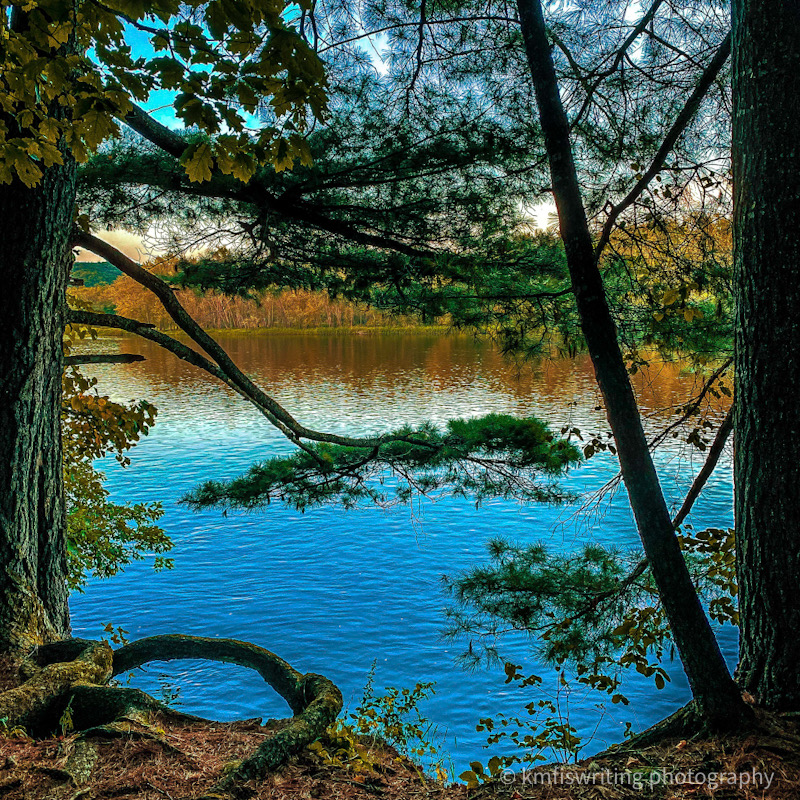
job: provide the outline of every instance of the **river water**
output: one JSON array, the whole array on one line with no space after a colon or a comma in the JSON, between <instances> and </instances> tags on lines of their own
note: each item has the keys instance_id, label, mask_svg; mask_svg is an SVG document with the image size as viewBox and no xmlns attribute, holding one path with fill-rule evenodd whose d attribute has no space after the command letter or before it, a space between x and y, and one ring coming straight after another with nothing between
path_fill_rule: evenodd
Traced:
<instances>
[{"instance_id":1,"label":"river water","mask_svg":"<svg viewBox=\"0 0 800 800\"><path fill-rule=\"evenodd\" d=\"M155 430L132 451L132 466L124 470L112 461L102 464L114 501L161 501L166 511L161 523L174 540L175 569L155 574L146 562L133 564L112 580L95 580L71 601L74 634L97 637L106 623L125 628L129 639L169 632L247 639L274 651L302 671L320 672L338 683L350 708L356 706L373 663L376 687L412 687L419 681L436 681L436 694L422 706L459 773L474 758L484 762L502 748L484 748L486 734L474 731L478 719L499 712L524 716L522 705L557 692L551 670L537 663L526 641L509 642L504 653L545 679L541 687L519 690L505 685L500 668L465 671L455 661L464 644L443 640L445 596L440 578L486 562L486 542L499 535L518 542L544 542L555 550L572 550L589 541L624 549L637 546L637 537L623 491L581 511L582 501L558 508L495 500L476 508L469 500L448 500L386 510L320 508L301 514L276 505L251 513L192 512L177 501L203 479L235 477L256 461L292 448L254 409L223 386L148 342L124 338L94 342L92 350L142 353L145 362L93 367L101 392L121 401L144 397L159 406ZM607 429L588 359L546 360L517 371L488 343L467 337L413 334L219 336L237 363L305 424L322 430L355 434L376 433L399 425L495 412L539 416L557 430L568 423L593 434ZM182 710L220 719L285 716L287 707L255 674L234 666L192 662L150 665L133 683L159 696L178 690ZM643 729L686 702L689 693L678 663L667 664L672 680L662 692L637 674L627 677L623 687L631 706L603 705L601 695L562 691L558 698L564 717L587 739L584 755L622 738L625 721ZM697 382L678 365L666 364L635 377L640 399L652 433L669 423L668 409L683 402ZM726 453L689 520L697 527L732 524L731 464ZM677 508L702 459L672 439L658 452L657 463L670 504ZM614 457L603 452L571 472L561 485L584 495L598 489L618 471ZM728 626L719 632L727 659L735 661L737 632Z\"/></svg>"}]
</instances>

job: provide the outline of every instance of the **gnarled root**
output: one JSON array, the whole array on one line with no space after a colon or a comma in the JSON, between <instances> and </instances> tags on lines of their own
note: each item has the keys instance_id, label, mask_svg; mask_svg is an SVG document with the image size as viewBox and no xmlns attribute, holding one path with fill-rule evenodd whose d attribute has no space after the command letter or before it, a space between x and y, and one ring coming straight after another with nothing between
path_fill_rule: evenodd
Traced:
<instances>
[{"instance_id":1,"label":"gnarled root","mask_svg":"<svg viewBox=\"0 0 800 800\"><path fill-rule=\"evenodd\" d=\"M143 639L122 648L114 653L114 674L120 674L150 661L181 659L205 659L237 664L257 671L287 702L295 714L288 726L266 741L250 757L231 767L209 796L228 794L239 783L260 779L286 762L288 758L322 735L335 719L342 707L342 694L332 682L322 676L311 673L303 675L273 653L255 645L235 640L175 635L163 635Z\"/></svg>"},{"instance_id":2,"label":"gnarled root","mask_svg":"<svg viewBox=\"0 0 800 800\"><path fill-rule=\"evenodd\" d=\"M39 731L53 716L54 708L63 696L78 684L104 684L112 677L113 652L107 642L98 642L81 649L72 660L52 662L40 668L31 669L30 664L25 671L34 673L25 683L0 694L0 717L10 729L19 725L29 731Z\"/></svg>"},{"instance_id":3,"label":"gnarled root","mask_svg":"<svg viewBox=\"0 0 800 800\"><path fill-rule=\"evenodd\" d=\"M82 740L125 736L132 722L146 727L148 715L156 713L163 718L185 721L203 722L199 718L176 712L139 690L105 685L113 676L127 672L149 662L179 659L200 659L227 662L253 669L286 700L294 715L282 729L264 741L245 759L229 764L207 797L230 797L244 783L260 780L286 762L291 756L322 735L342 709L342 696L337 687L325 677L310 673L304 675L273 653L250 643L233 640L176 635L148 637L113 651L107 643L73 639L42 646L19 669L25 683L0 694L0 718L9 729L19 726L35 736L54 732L67 720L71 728L82 733ZM81 757L80 761L89 763L92 759Z\"/></svg>"},{"instance_id":4,"label":"gnarled root","mask_svg":"<svg viewBox=\"0 0 800 800\"><path fill-rule=\"evenodd\" d=\"M720 730L719 726L711 723L702 715L693 700L667 717L649 728L603 751L599 756L603 756L637 751L674 740L697 740L726 734L740 736L757 732L761 736L778 735L782 737L791 736L774 716L765 713L761 710L748 706L748 714L742 716L740 724Z\"/></svg>"}]
</instances>

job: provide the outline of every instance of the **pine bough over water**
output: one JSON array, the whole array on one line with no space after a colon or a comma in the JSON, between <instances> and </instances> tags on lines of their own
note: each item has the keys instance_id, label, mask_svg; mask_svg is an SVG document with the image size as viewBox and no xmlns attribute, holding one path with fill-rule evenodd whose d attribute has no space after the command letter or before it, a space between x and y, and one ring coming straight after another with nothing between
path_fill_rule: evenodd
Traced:
<instances>
[{"instance_id":1,"label":"pine bough over water","mask_svg":"<svg viewBox=\"0 0 800 800\"><path fill-rule=\"evenodd\" d=\"M183 499L194 508L213 507L252 509L277 500L300 510L334 501L349 509L364 500L381 506L410 501L415 495L472 497L476 503L493 497L514 498L521 501L560 502L572 497L555 484L553 479L581 460L580 451L567 440L556 437L545 424L533 417L519 419L508 415L490 414L479 418L450 420L442 430L429 423L415 429L406 426L386 436L373 447L350 447L332 444L301 445L301 450L289 456L275 457L252 467L246 474L231 481L207 481Z\"/></svg>"}]
</instances>

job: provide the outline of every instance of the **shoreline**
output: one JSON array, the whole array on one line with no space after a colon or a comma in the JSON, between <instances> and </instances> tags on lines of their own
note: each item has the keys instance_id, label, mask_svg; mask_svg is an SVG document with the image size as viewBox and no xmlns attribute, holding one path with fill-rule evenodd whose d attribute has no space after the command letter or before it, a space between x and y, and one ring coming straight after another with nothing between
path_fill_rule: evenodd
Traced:
<instances>
[{"instance_id":1,"label":"shoreline","mask_svg":"<svg viewBox=\"0 0 800 800\"><path fill-rule=\"evenodd\" d=\"M374 326L330 327L324 326L309 328L277 327L265 328L211 328L203 329L211 336L259 337L276 336L344 336L401 335L474 335L466 331L459 331L448 325L427 325L423 326ZM136 334L114 328L97 327L96 330L100 338L121 338L136 337ZM176 337L190 338L181 329L175 328L165 329L155 328L160 332Z\"/></svg>"}]
</instances>

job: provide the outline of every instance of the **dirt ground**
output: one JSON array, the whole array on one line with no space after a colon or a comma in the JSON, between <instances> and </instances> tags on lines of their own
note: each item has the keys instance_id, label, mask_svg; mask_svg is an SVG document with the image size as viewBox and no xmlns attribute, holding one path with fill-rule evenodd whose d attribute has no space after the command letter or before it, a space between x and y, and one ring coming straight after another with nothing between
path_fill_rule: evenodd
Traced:
<instances>
[{"instance_id":1,"label":"dirt ground","mask_svg":"<svg viewBox=\"0 0 800 800\"><path fill-rule=\"evenodd\" d=\"M383 743L363 742L347 754L336 739L321 739L263 782L238 787L236 797L269 800L324 798L343 800L380 797L386 800L528 800L608 800L638 797L671 798L717 798L721 800L800 800L800 749L794 720L782 718L775 734L699 741L668 741L644 750L600 756L571 765L552 765L498 774L495 779L474 788L430 780L414 764ZM214 796L209 793L229 763L246 756L284 723L253 720L227 724L211 722L177 722L155 715L147 721L126 720L116 731L102 730L93 735L66 734L34 742L18 730L0 735L0 800L129 800L184 800Z\"/></svg>"}]
</instances>

